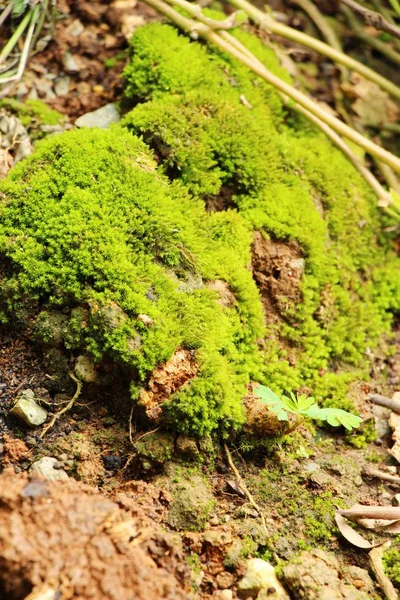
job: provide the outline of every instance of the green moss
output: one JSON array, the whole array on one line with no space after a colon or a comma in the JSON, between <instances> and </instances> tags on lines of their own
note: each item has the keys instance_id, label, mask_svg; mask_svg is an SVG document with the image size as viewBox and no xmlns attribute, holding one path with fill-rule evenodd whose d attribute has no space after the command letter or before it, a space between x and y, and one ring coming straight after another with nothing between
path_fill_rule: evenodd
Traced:
<instances>
[{"instance_id":1,"label":"green moss","mask_svg":"<svg viewBox=\"0 0 400 600\"><path fill-rule=\"evenodd\" d=\"M400 589L400 536L396 536L396 541L392 548L386 551L383 555L383 563L386 575L388 576L396 588Z\"/></svg>"},{"instance_id":2,"label":"green moss","mask_svg":"<svg viewBox=\"0 0 400 600\"><path fill-rule=\"evenodd\" d=\"M10 110L20 118L23 125L29 129L37 127L39 125L47 125L54 126L59 125L64 121L66 117L57 111L51 108L41 100L37 99L30 99L25 102L21 102L11 98L0 100L0 105Z\"/></svg>"},{"instance_id":3,"label":"green moss","mask_svg":"<svg viewBox=\"0 0 400 600\"><path fill-rule=\"evenodd\" d=\"M250 234L245 221L235 213L222 219L206 214L202 201L191 199L179 183L170 184L159 172L145 144L120 127L111 131L91 130L70 132L49 138L39 144L35 154L16 167L1 185L0 224L0 254L7 267L0 296L0 315L3 321L15 320L16 316L35 318L41 308L34 333L48 344L55 339L54 311L62 310L64 346L90 353L96 362L111 359L126 370L137 388L145 383L151 371L181 347L193 350L199 365L199 375L176 394L168 406L168 412L183 431L202 435L222 425L226 429L239 426L243 419L242 398L251 375L259 363L256 341L263 331L261 305L256 287L246 267ZM236 299L235 307L222 307L217 293L208 288L207 281L216 279L226 280ZM236 232L239 239L230 247L226 244L222 230ZM150 327L136 318L142 313L151 318ZM196 287L186 284L191 279L196 279Z\"/></svg>"},{"instance_id":4,"label":"green moss","mask_svg":"<svg viewBox=\"0 0 400 600\"><path fill-rule=\"evenodd\" d=\"M372 420L367 421L362 425L361 429L346 435L346 441L351 445L359 449L364 448L370 443L377 439L377 433L373 418Z\"/></svg>"},{"instance_id":5,"label":"green moss","mask_svg":"<svg viewBox=\"0 0 400 600\"><path fill-rule=\"evenodd\" d=\"M264 366L257 378L277 391L291 390L308 385L317 400L328 406L352 407L346 396L350 382L365 376L369 350L390 330L391 314L400 307L400 275L397 258L391 247L391 240L377 234L381 227L381 217L372 192L344 156L303 118L285 118L285 111L276 92L235 60L206 45L194 43L171 27L157 23L140 28L131 40L131 61L125 71L127 96L140 103L125 117L124 124L134 133L140 135L155 150L163 170L169 177L176 179L210 206L230 207L226 215L236 211L252 230L261 230L271 239L297 242L305 259L305 269L300 291L303 301L295 306L290 303L278 322L267 314L267 334L264 346ZM273 53L251 35L238 31L234 34L257 55L271 70L287 80Z\"/></svg>"}]
</instances>

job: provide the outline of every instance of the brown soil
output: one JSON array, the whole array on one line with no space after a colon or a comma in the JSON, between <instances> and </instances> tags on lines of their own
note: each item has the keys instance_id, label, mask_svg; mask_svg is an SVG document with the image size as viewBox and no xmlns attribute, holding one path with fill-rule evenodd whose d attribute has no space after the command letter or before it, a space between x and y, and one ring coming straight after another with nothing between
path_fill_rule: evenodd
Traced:
<instances>
[{"instance_id":1,"label":"brown soil","mask_svg":"<svg viewBox=\"0 0 400 600\"><path fill-rule=\"evenodd\" d=\"M94 489L74 481L52 483L38 480L29 480L26 474L16 476L10 471L5 471L0 477L0 597L10 600L21 600L33 590L46 584L63 598L107 600L121 600L182 599L187 597L188 572L182 566L182 559L177 553L172 541L146 513L150 513L128 496L113 500L104 498Z\"/></svg>"},{"instance_id":2,"label":"brown soil","mask_svg":"<svg viewBox=\"0 0 400 600\"><path fill-rule=\"evenodd\" d=\"M304 268L303 255L298 245L293 242L287 243L268 239L258 232L254 236L252 251L252 266L254 278L259 288L263 301L267 323L272 323L287 318L287 312L290 307L301 302L301 296L300 283Z\"/></svg>"},{"instance_id":3,"label":"brown soil","mask_svg":"<svg viewBox=\"0 0 400 600\"><path fill-rule=\"evenodd\" d=\"M178 349L174 354L169 361L154 370L149 381L147 390L142 390L139 399L139 404L145 408L146 414L149 419L154 422L158 422L160 418L162 411L161 405L173 394L186 383L195 376L198 370L198 365L196 364L194 352L184 349Z\"/></svg>"}]
</instances>

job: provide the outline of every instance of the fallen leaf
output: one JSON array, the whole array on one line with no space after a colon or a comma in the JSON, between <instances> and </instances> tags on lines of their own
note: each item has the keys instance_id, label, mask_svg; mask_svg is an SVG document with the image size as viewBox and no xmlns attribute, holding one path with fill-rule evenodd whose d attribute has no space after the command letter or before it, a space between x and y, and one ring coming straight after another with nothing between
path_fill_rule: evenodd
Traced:
<instances>
[{"instance_id":1,"label":"fallen leaf","mask_svg":"<svg viewBox=\"0 0 400 600\"><path fill-rule=\"evenodd\" d=\"M364 538L348 524L341 514L337 512L335 515L335 520L338 528L342 535L348 542L357 547L361 549L372 549L374 546L369 541Z\"/></svg>"}]
</instances>

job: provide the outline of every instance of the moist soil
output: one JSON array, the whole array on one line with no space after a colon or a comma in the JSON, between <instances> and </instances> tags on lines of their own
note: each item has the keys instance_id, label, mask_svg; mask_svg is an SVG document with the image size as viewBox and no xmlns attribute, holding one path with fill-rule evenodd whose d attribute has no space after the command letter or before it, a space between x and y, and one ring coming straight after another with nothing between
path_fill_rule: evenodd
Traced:
<instances>
[{"instance_id":1,"label":"moist soil","mask_svg":"<svg viewBox=\"0 0 400 600\"><path fill-rule=\"evenodd\" d=\"M378 409L367 400L371 391L390 396L399 388L400 329L395 335L396 352L386 361L377 355L371 363L372 382L354 385L353 400L364 421L363 431L346 436L302 426L278 443L274 439L279 423L255 412L253 417L260 430L261 450L245 438L229 440L230 453L242 479L232 472L222 447L205 440L193 440L154 429L149 431L109 401L119 390L103 390L88 384L74 404L43 437L41 428L31 429L10 415L10 409L21 391L31 389L52 417L74 395L75 383L67 376L56 387L47 370L54 358L22 335L0 331L0 453L3 471L0 475L0 599L21 600L37 591L36 599L115 600L166 598L247 598L237 590L249 558L259 557L283 568L282 577L293 598L325 598L327 582L337 598L384 598L378 583L370 578L367 552L352 547L342 539L333 519L335 509L356 503L389 505L400 487L375 477L376 470L396 475L399 467L389 452L392 441L385 411ZM14 92L17 99L40 98L74 122L78 116L120 99L122 92L121 75L126 59L127 40L135 27L157 17L151 9L132 0L88 2L59 2L51 42L31 59L23 80ZM252 268L272 324L285 320L286 302L301 302L300 281L304 264L300 249L295 245L255 237ZM142 403L151 420L157 413L160 399L195 374L190 355L173 356L166 369L155 372ZM56 469L69 475L65 481L47 481L29 473L30 466L45 456L57 459ZM330 570L325 583L313 574L315 595L296 591L311 572L309 561ZM284 565L303 552L303 571L285 576ZM246 485L265 517L265 526L244 491ZM276 598L274 588L266 597ZM218 202L210 203L210 209L218 208ZM251 405L251 390L245 402Z\"/></svg>"}]
</instances>

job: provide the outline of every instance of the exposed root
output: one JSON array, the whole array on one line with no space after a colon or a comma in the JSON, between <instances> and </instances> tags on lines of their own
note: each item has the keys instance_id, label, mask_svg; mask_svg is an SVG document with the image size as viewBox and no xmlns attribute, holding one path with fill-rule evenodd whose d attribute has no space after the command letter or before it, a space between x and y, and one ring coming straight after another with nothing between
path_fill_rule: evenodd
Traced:
<instances>
[{"instance_id":1,"label":"exposed root","mask_svg":"<svg viewBox=\"0 0 400 600\"><path fill-rule=\"evenodd\" d=\"M82 387L82 382L78 379L75 376L72 372L69 372L69 375L77 385L76 391L74 395L71 399L66 405L65 407L55 414L51 420L43 429L38 439L42 439L47 432L53 427L56 422L62 415L70 410L81 393Z\"/></svg>"}]
</instances>

